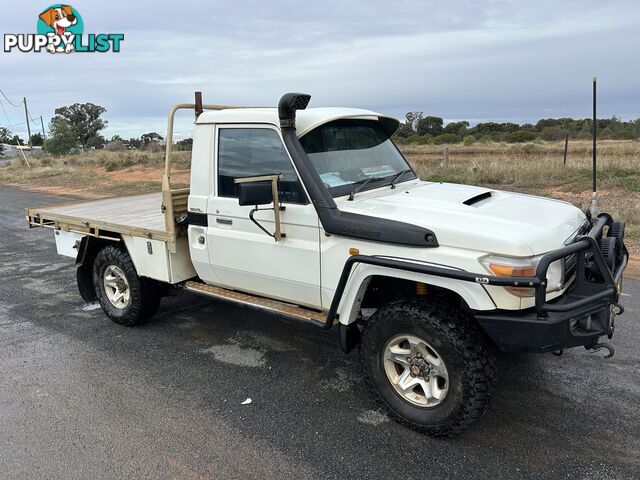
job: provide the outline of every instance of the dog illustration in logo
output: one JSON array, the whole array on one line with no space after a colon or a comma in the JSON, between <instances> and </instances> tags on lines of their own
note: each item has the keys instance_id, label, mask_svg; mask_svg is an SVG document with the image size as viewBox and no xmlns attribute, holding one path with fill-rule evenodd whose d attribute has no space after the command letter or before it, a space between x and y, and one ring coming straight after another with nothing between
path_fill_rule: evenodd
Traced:
<instances>
[{"instance_id":1,"label":"dog illustration in logo","mask_svg":"<svg viewBox=\"0 0 640 480\"><path fill-rule=\"evenodd\" d=\"M54 33L50 33L49 36L56 35L61 37L65 37L66 29L77 24L77 19L73 12L72 6L67 5L62 5L57 8L51 8L40 14L40 19L53 29ZM64 43L62 41L58 49L51 43L47 46L47 50L51 53L62 52L69 53L74 50L73 44L69 43L63 47Z\"/></svg>"}]
</instances>

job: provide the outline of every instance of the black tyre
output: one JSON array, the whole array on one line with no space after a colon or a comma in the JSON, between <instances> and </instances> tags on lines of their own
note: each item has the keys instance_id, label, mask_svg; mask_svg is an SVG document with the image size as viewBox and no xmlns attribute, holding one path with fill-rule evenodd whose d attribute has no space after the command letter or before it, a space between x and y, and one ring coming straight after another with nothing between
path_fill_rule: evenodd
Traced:
<instances>
[{"instance_id":1,"label":"black tyre","mask_svg":"<svg viewBox=\"0 0 640 480\"><path fill-rule=\"evenodd\" d=\"M612 272L615 270L616 256L616 249L617 239L614 237L605 237L600 240L599 244L601 252L608 269Z\"/></svg>"},{"instance_id":2,"label":"black tyre","mask_svg":"<svg viewBox=\"0 0 640 480\"><path fill-rule=\"evenodd\" d=\"M416 301L399 301L377 311L365 325L361 346L361 359L368 382L377 394L383 405L397 421L411 428L433 436L445 436L463 431L476 421L485 411L495 383L495 358L492 350L486 343L481 334L459 310L447 304L433 305Z\"/></svg>"},{"instance_id":3,"label":"black tyre","mask_svg":"<svg viewBox=\"0 0 640 480\"><path fill-rule=\"evenodd\" d=\"M161 297L159 289L156 283L149 279L139 277L127 251L119 246L115 245L106 245L96 256L93 267L93 280L97 298L107 316L116 323L127 326L139 325L154 315L159 307Z\"/></svg>"},{"instance_id":4,"label":"black tyre","mask_svg":"<svg viewBox=\"0 0 640 480\"><path fill-rule=\"evenodd\" d=\"M616 263L618 263L622 259L624 244L625 222L621 221L617 221L612 223L607 232L607 237L616 238L616 243L615 247Z\"/></svg>"}]
</instances>

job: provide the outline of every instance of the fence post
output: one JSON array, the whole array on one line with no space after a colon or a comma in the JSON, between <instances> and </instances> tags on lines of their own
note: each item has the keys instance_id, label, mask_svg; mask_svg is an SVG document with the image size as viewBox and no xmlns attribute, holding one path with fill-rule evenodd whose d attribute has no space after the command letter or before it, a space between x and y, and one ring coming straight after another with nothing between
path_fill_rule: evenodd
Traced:
<instances>
[{"instance_id":1,"label":"fence post","mask_svg":"<svg viewBox=\"0 0 640 480\"><path fill-rule=\"evenodd\" d=\"M449 150L448 146L446 146L444 147L443 158L443 167L448 167L449 159Z\"/></svg>"},{"instance_id":2,"label":"fence post","mask_svg":"<svg viewBox=\"0 0 640 480\"><path fill-rule=\"evenodd\" d=\"M569 137L568 133L565 137L564 156L563 161L563 165L566 166L567 159L568 145L568 141Z\"/></svg>"}]
</instances>

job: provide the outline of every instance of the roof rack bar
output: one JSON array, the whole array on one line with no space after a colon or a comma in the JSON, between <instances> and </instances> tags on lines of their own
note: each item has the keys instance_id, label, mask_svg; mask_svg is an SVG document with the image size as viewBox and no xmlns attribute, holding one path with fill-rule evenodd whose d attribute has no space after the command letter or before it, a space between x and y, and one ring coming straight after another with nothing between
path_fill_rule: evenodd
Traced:
<instances>
[{"instance_id":1,"label":"roof rack bar","mask_svg":"<svg viewBox=\"0 0 640 480\"><path fill-rule=\"evenodd\" d=\"M202 92L195 92L195 103L183 103L174 105L169 112L168 119L166 137L165 166L165 175L170 176L170 165L173 142L173 134L176 111L184 109L194 109L196 119L206 110L223 110L230 109L253 108L259 108L261 107L249 106L234 106L228 105L206 104L202 103Z\"/></svg>"},{"instance_id":2,"label":"roof rack bar","mask_svg":"<svg viewBox=\"0 0 640 480\"><path fill-rule=\"evenodd\" d=\"M181 104L177 104L173 106L169 113L167 127L165 157L165 175L169 175L170 171L170 165L173 142L173 135L175 115L178 110L187 109L196 110L196 103L183 103ZM210 105L204 104L200 106L204 112L204 110L219 110L243 108L249 108L247 107L243 107L223 105Z\"/></svg>"}]
</instances>

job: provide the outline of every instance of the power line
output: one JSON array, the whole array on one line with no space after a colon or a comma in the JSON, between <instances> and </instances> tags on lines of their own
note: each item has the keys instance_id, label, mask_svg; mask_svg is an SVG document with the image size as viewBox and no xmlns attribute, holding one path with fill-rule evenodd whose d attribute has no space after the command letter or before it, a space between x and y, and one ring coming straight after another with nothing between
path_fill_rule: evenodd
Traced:
<instances>
[{"instance_id":1,"label":"power line","mask_svg":"<svg viewBox=\"0 0 640 480\"><path fill-rule=\"evenodd\" d=\"M44 127L43 117L39 115L39 122L32 117L28 110L26 97L24 97L21 103L17 104L11 101L4 92L0 88L0 93L7 103L15 108L20 108L24 106L25 114L25 122L14 124L11 121L3 103L0 98L0 104L4 113L12 133L15 129L14 127L26 124L27 134L30 144L31 140L31 125L42 128L42 136L46 138L46 135Z\"/></svg>"},{"instance_id":2,"label":"power line","mask_svg":"<svg viewBox=\"0 0 640 480\"><path fill-rule=\"evenodd\" d=\"M9 123L10 126L17 127L25 125L26 123L24 120L23 122L17 123ZM21 132L24 130L20 129Z\"/></svg>"},{"instance_id":3,"label":"power line","mask_svg":"<svg viewBox=\"0 0 640 480\"><path fill-rule=\"evenodd\" d=\"M14 127L13 126L10 119L4 106L4 104L0 99L0 106L1 106L11 130L13 132ZM4 97L4 94L3 95Z\"/></svg>"},{"instance_id":4,"label":"power line","mask_svg":"<svg viewBox=\"0 0 640 480\"><path fill-rule=\"evenodd\" d=\"M19 131L15 128L25 125L26 121L15 123L12 122L1 99L0 100L0 107L1 107L6 119L9 126L9 130L12 135L17 135L22 134L27 132L21 128Z\"/></svg>"},{"instance_id":5,"label":"power line","mask_svg":"<svg viewBox=\"0 0 640 480\"><path fill-rule=\"evenodd\" d=\"M30 113L28 115L30 120L32 121L30 122L37 125L39 122L36 120L34 120Z\"/></svg>"},{"instance_id":6,"label":"power line","mask_svg":"<svg viewBox=\"0 0 640 480\"><path fill-rule=\"evenodd\" d=\"M18 104L13 103L5 94L0 88L0 92L7 102L11 105L16 108L21 108L24 103L24 101Z\"/></svg>"}]
</instances>

